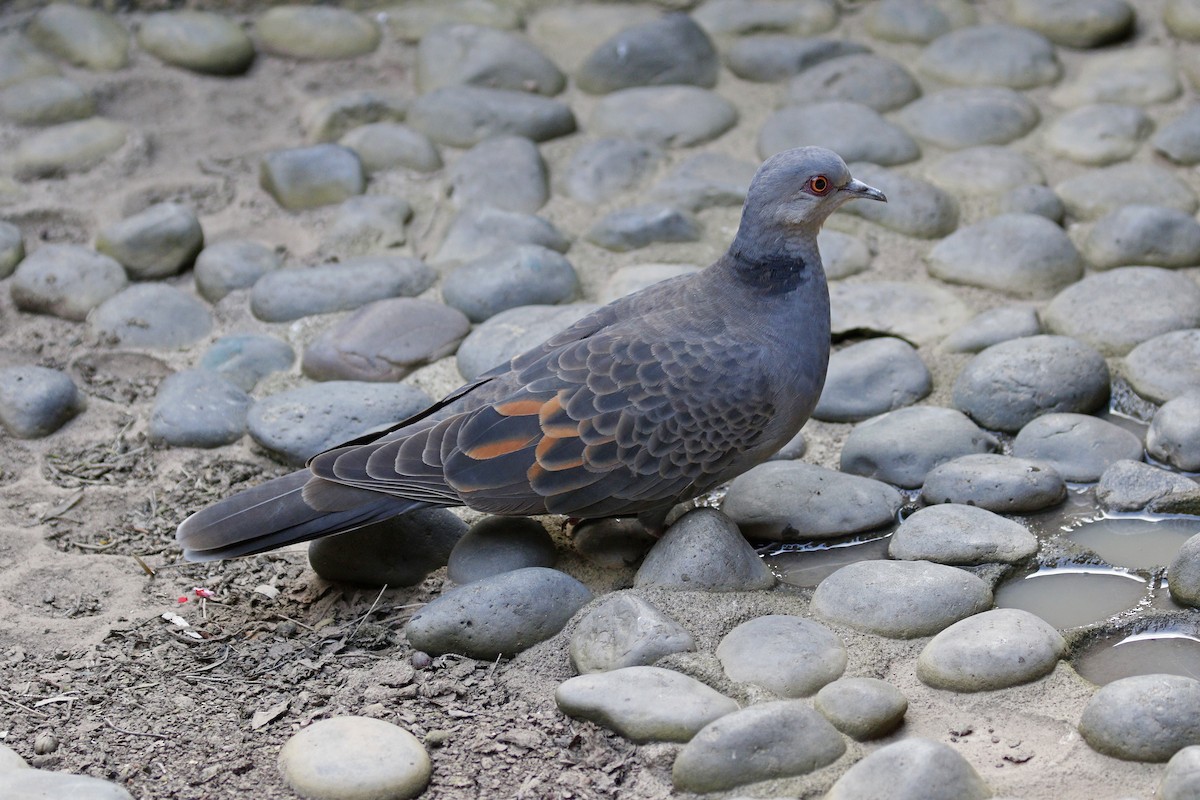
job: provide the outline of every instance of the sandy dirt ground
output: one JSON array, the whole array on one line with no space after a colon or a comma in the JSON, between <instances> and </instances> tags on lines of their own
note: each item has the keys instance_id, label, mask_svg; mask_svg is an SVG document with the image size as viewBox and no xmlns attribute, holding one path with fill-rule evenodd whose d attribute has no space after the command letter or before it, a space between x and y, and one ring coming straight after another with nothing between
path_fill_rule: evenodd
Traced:
<instances>
[{"instance_id":1,"label":"sandy dirt ground","mask_svg":"<svg viewBox=\"0 0 1200 800\"><path fill-rule=\"evenodd\" d=\"M490 664L447 655L417 670L403 632L406 619L442 589L444 570L417 587L384 590L328 584L309 570L302 548L207 566L183 564L171 534L184 515L234 490L285 471L248 440L210 451L153 447L145 435L155 389L165 374L194 365L211 339L233 332L270 332L300 348L342 315L269 325L251 317L244 291L217 303L212 338L180 352L129 351L98 341L85 324L18 312L0 284L0 365L36 364L68 370L88 396L88 411L50 437L30 442L3 437L0 465L0 738L36 766L89 774L120 782L137 798L292 798L274 765L279 746L303 725L326 716L361 713L397 723L427 742L434 766L427 798L668 798L675 745L635 746L598 727L566 718L553 705L553 688L572 674L565 655L569 630L513 659ZM335 209L285 213L257 184L258 161L265 152L306 143L300 112L311 101L349 89L413 87L414 50L388 35L378 53L346 62L309 64L262 56L244 78L208 78L168 67L135 48L131 65L118 73L64 72L97 95L100 114L130 124L136 133L122 150L88 173L23 184L0 177L0 217L20 225L30 250L48 242L93 243L99 228L162 199L179 200L198 210L208 242L247 237L283 249L289 266L312 265ZM1094 688L1065 665L1034 685L966 696L931 689L916 681L912 666L924 641L890 641L838 629L850 648L849 674L892 681L911 701L906 723L894 737L867 745L851 744L847 757L807 777L747 787L744 796L817 797L862 755L901 736L923 736L954 745L999 794L1033 799L1151 797L1164 768L1110 759L1090 751L1074 727ZM711 650L729 628L763 612L806 615L811 591L782 589L754 594L648 593L649 598L695 633L701 652L671 663L744 701L755 699L723 678ZM737 224L736 209L703 211L704 241L615 255L580 241L568 253L591 300L616 267L658 261L706 264L724 248ZM433 251L450 216L443 176L394 173L373 178L369 192L402 196L416 208L406 252L423 257ZM830 225L862 236L876 252L872 269L854 280L930 281L921 259L931 246L841 214ZM704 148L754 161L757 130L783 97L784 86L748 84L723 71L717 91L739 106L740 126ZM630 585L633 571L599 572L572 554L559 520L546 520L563 550L559 566L601 592ZM808 428L809 460L833 467L850 426L812 423ZM949 404L949 385L966 358L926 346L920 350L936 379L931 404ZM541 213L571 235L582 234L597 212L557 195ZM1013 146L1038 162L1051 185L1085 168L1053 160L1039 146L1036 132ZM1144 1L1138 42L1181 48L1161 27L1158 2ZM411 379L437 394L458 379L448 359ZM582 140L582 133L541 146L553 173ZM954 291L977 311L1011 302L997 293L956 287ZM834 35L863 39L860 6L849 5ZM1147 109L1160 124L1196 99L1190 86L1182 99ZM296 368L259 386L258 397L304 382ZM21 27L29 12L0 6L0 31ZM0 125L0 154L10 151L29 131ZM879 52L912 64L918 47L873 44ZM583 122L596 101L571 89L565 96ZM984 202L963 202L964 224L990 213ZM1076 74L1085 54L1062 50L1067 76ZM47 732L58 739L56 750L35 754L34 741ZM1003 2L979 3L983 20L1000 19ZM925 158L905 170L917 175L942 153L927 147ZM1053 118L1046 88L1028 93ZM162 619L166 611L190 622L188 630ZM190 272L170 282L194 292ZM694 151L674 152L664 170ZM194 587L209 589L214 598L201 602ZM1135 160L1155 160L1147 145ZM1195 170L1179 170L1197 188Z\"/></svg>"}]
</instances>

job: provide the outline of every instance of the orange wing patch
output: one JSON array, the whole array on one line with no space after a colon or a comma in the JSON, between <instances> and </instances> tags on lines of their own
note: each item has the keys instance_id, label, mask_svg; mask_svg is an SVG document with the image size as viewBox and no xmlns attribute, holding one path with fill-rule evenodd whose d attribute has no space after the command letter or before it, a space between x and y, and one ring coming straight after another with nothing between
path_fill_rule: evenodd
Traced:
<instances>
[{"instance_id":1,"label":"orange wing patch","mask_svg":"<svg viewBox=\"0 0 1200 800\"><path fill-rule=\"evenodd\" d=\"M549 437L559 438L578 437L579 433L579 423L571 418L566 412L562 404L562 395L570 390L564 390L542 404L539 413L539 423L542 430Z\"/></svg>"},{"instance_id":2,"label":"orange wing patch","mask_svg":"<svg viewBox=\"0 0 1200 800\"><path fill-rule=\"evenodd\" d=\"M495 404L493 408L500 414L507 417L539 415L544 403L540 398L527 397Z\"/></svg>"},{"instance_id":3,"label":"orange wing patch","mask_svg":"<svg viewBox=\"0 0 1200 800\"><path fill-rule=\"evenodd\" d=\"M478 461L482 461L506 455L519 450L532 443L535 439L525 436L521 436L495 441L485 442L472 448L463 451L466 456Z\"/></svg>"}]
</instances>

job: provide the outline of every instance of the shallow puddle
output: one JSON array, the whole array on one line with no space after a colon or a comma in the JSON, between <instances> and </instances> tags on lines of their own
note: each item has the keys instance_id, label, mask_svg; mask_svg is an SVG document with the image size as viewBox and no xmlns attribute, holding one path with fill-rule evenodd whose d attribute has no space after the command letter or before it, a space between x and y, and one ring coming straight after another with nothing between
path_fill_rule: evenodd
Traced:
<instances>
[{"instance_id":1,"label":"shallow puddle","mask_svg":"<svg viewBox=\"0 0 1200 800\"><path fill-rule=\"evenodd\" d=\"M1183 543L1192 536L1200 532L1200 520L1177 518L1153 519L1138 517L1110 517L1084 523L1067 535L1068 539L1093 552L1113 566L1139 570L1152 570L1169 565Z\"/></svg>"},{"instance_id":2,"label":"shallow puddle","mask_svg":"<svg viewBox=\"0 0 1200 800\"><path fill-rule=\"evenodd\" d=\"M1042 569L1029 575L1002 583L995 592L996 607L1023 609L1038 616L1060 630L1099 622L1138 606L1148 597L1148 582L1139 576L1102 567L1083 565Z\"/></svg>"},{"instance_id":3,"label":"shallow puddle","mask_svg":"<svg viewBox=\"0 0 1200 800\"><path fill-rule=\"evenodd\" d=\"M871 539L858 539L844 543L831 544L826 542L805 544L782 544L764 554L764 560L781 582L793 586L809 588L814 587L827 576L841 567L857 561L886 559L890 535Z\"/></svg>"},{"instance_id":4,"label":"shallow puddle","mask_svg":"<svg viewBox=\"0 0 1200 800\"><path fill-rule=\"evenodd\" d=\"M1200 636L1188 631L1166 629L1155 631L1145 631L1131 634L1121 633L1095 639L1080 650L1073 659L1073 665L1079 674L1094 683L1102 685L1128 676L1166 673L1200 679Z\"/></svg>"}]
</instances>

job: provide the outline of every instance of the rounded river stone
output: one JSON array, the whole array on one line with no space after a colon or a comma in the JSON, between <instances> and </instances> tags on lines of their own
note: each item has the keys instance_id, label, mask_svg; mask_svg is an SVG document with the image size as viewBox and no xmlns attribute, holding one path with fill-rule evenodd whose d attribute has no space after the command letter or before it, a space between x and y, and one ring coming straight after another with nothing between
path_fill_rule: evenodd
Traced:
<instances>
[{"instance_id":1,"label":"rounded river stone","mask_svg":"<svg viewBox=\"0 0 1200 800\"><path fill-rule=\"evenodd\" d=\"M1057 504L1066 498L1066 485L1059 473L1047 463L997 454L978 454L964 456L942 464L930 471L922 488L922 498L928 503L957 503L977 506L998 513L1017 514L1041 510Z\"/></svg>"},{"instance_id":2,"label":"rounded river stone","mask_svg":"<svg viewBox=\"0 0 1200 800\"><path fill-rule=\"evenodd\" d=\"M462 585L513 570L531 567L552 567L557 559L554 544L542 524L532 519L491 516L474 523L463 537L458 540L449 556L447 576L453 582Z\"/></svg>"},{"instance_id":3,"label":"rounded river stone","mask_svg":"<svg viewBox=\"0 0 1200 800\"><path fill-rule=\"evenodd\" d=\"M1119 208L1098 220L1084 239L1083 250L1091 264L1100 270L1129 265L1141 265L1167 267L1184 267L1200 265L1200 223L1190 214L1174 209L1154 206L1130 205Z\"/></svg>"},{"instance_id":4,"label":"rounded river stone","mask_svg":"<svg viewBox=\"0 0 1200 800\"><path fill-rule=\"evenodd\" d=\"M950 352L977 353L995 344L1013 339L1038 335L1042 332L1040 319L1035 308L1025 305L1001 306L981 313L969 322L955 331L942 342L942 347Z\"/></svg>"},{"instance_id":5,"label":"rounded river stone","mask_svg":"<svg viewBox=\"0 0 1200 800\"><path fill-rule=\"evenodd\" d=\"M1188 677L1166 674L1148 674L1119 679L1100 688L1084 708L1079 724L1079 731L1090 746L1101 753L1125 760L1149 762L1165 762L1184 747L1200 744L1200 681Z\"/></svg>"},{"instance_id":6,"label":"rounded river stone","mask_svg":"<svg viewBox=\"0 0 1200 800\"><path fill-rule=\"evenodd\" d=\"M847 664L847 648L838 636L822 625L800 617L785 615L766 615L749 620L737 626L724 636L715 652L727 676L733 681L758 685L782 697L790 698L807 697L841 676Z\"/></svg>"},{"instance_id":7,"label":"rounded river stone","mask_svg":"<svg viewBox=\"0 0 1200 800\"><path fill-rule=\"evenodd\" d=\"M696 644L692 634L649 602L629 593L609 594L590 609L578 622L571 637L569 653L572 667L581 674L613 670L626 667L650 665L664 656L695 650Z\"/></svg>"},{"instance_id":8,"label":"rounded river stone","mask_svg":"<svg viewBox=\"0 0 1200 800\"><path fill-rule=\"evenodd\" d=\"M680 590L711 591L743 591L772 588L776 579L733 522L722 512L709 508L697 508L685 514L672 524L646 556L635 578L635 587L657 586Z\"/></svg>"},{"instance_id":9,"label":"rounded river stone","mask_svg":"<svg viewBox=\"0 0 1200 800\"><path fill-rule=\"evenodd\" d=\"M1109 466L1120 460L1142 460L1143 446L1139 438L1128 430L1115 424L1090 415L1071 413L1052 413L1037 417L1022 428L1013 442L1012 454L1020 458L1045 461L1057 470L1064 480L1074 482L1096 482Z\"/></svg>"},{"instance_id":10,"label":"rounded river stone","mask_svg":"<svg viewBox=\"0 0 1200 800\"><path fill-rule=\"evenodd\" d=\"M1003 145L1018 139L1031 131L1041 119L1036 105L1020 92L1000 87L979 88L952 88L929 94L909 104L895 114L895 118L907 131L917 138L947 149L956 149L986 145Z\"/></svg>"},{"instance_id":11,"label":"rounded river stone","mask_svg":"<svg viewBox=\"0 0 1200 800\"><path fill-rule=\"evenodd\" d=\"M10 434L19 438L39 438L52 434L86 407L86 400L69 376L55 369L36 366L14 366L0 369L0 423Z\"/></svg>"},{"instance_id":12,"label":"rounded river stone","mask_svg":"<svg viewBox=\"0 0 1200 800\"><path fill-rule=\"evenodd\" d=\"M713 42L701 27L688 14L676 13L626 28L599 46L582 64L575 76L577 87L590 94L603 94L632 87L686 84L709 88L716 85L720 65Z\"/></svg>"},{"instance_id":13,"label":"rounded river stone","mask_svg":"<svg viewBox=\"0 0 1200 800\"><path fill-rule=\"evenodd\" d=\"M902 723L908 706L907 698L896 688L883 680L861 677L840 678L821 688L814 700L814 706L841 732L859 741L874 739L891 733Z\"/></svg>"},{"instance_id":14,"label":"rounded river stone","mask_svg":"<svg viewBox=\"0 0 1200 800\"><path fill-rule=\"evenodd\" d=\"M856 164L852 168L856 177L883 191L889 199L888 203L853 201L845 206L846 213L862 217L905 235L926 239L942 237L950 233L957 227L959 219L959 206L953 196L928 182L869 164Z\"/></svg>"},{"instance_id":15,"label":"rounded river stone","mask_svg":"<svg viewBox=\"0 0 1200 800\"><path fill-rule=\"evenodd\" d=\"M1133 348L1124 358L1121 373L1136 392L1152 402L1160 404L1191 390L1200 389L1200 329L1193 328L1165 333L1147 340Z\"/></svg>"},{"instance_id":16,"label":"rounded river stone","mask_svg":"<svg viewBox=\"0 0 1200 800\"><path fill-rule=\"evenodd\" d=\"M554 334L568 327L597 308L594 304L576 303L562 306L544 305L523 306L502 311L476 327L459 346L456 356L456 363L461 375L468 381L541 343Z\"/></svg>"},{"instance_id":17,"label":"rounded river stone","mask_svg":"<svg viewBox=\"0 0 1200 800\"><path fill-rule=\"evenodd\" d=\"M1136 18L1134 10L1126 0L1091 0L1085 3L1073 2L1046 2L1042 0L1010 0L1008 5L1009 19L1014 23L1036 31L1058 44L1076 48L1090 48L1112 43L1124 39L1134 31Z\"/></svg>"},{"instance_id":18,"label":"rounded river stone","mask_svg":"<svg viewBox=\"0 0 1200 800\"><path fill-rule=\"evenodd\" d=\"M203 246L203 232L195 212L183 205L168 202L156 204L140 212L101 229L96 239L96 249L120 262L132 279L157 279L172 276L191 266Z\"/></svg>"},{"instance_id":19,"label":"rounded river stone","mask_svg":"<svg viewBox=\"0 0 1200 800\"><path fill-rule=\"evenodd\" d=\"M186 346L209 334L213 323L212 316L204 304L187 293L166 284L139 284L129 287L100 304L89 316L89 322L93 329L103 335L112 337L125 346L159 348L177 348Z\"/></svg>"},{"instance_id":20,"label":"rounded river stone","mask_svg":"<svg viewBox=\"0 0 1200 800\"><path fill-rule=\"evenodd\" d=\"M915 672L921 681L936 688L962 692L985 691L1006 688L1035 680L1051 672L1066 650L1066 643L1061 634L1041 618L1027 611L1014 608L1001 608L983 612L959 621L934 636L921 652Z\"/></svg>"},{"instance_id":21,"label":"rounded river stone","mask_svg":"<svg viewBox=\"0 0 1200 800\"><path fill-rule=\"evenodd\" d=\"M382 34L377 24L369 17L338 7L296 5L270 8L259 16L255 23L255 30L264 49L275 54L300 59L340 59L351 58L371 53L379 45Z\"/></svg>"},{"instance_id":22,"label":"rounded river stone","mask_svg":"<svg viewBox=\"0 0 1200 800\"><path fill-rule=\"evenodd\" d=\"M417 87L422 94L444 86L464 84L491 88L533 92L548 96L558 94L565 87L566 79L556 65L522 35L468 22L438 25L422 37L417 49Z\"/></svg>"},{"instance_id":23,"label":"rounded river stone","mask_svg":"<svg viewBox=\"0 0 1200 800\"><path fill-rule=\"evenodd\" d=\"M418 796L428 783L432 772L432 764L421 742L409 732L389 722L371 717L341 716L319 720L289 738L279 751L278 766L287 783L301 795L310 798L384 798L404 800Z\"/></svg>"},{"instance_id":24,"label":"rounded river stone","mask_svg":"<svg viewBox=\"0 0 1200 800\"><path fill-rule=\"evenodd\" d=\"M319 538L309 543L308 560L314 571L326 581L373 586L411 586L421 583L431 572L445 566L454 545L467 532L467 525L448 509L432 508L417 510L387 519L338 535Z\"/></svg>"},{"instance_id":25,"label":"rounded river stone","mask_svg":"<svg viewBox=\"0 0 1200 800\"><path fill-rule=\"evenodd\" d=\"M590 131L599 136L622 136L666 148L695 146L711 140L733 127L739 115L733 104L714 92L694 85L639 87L624 89L608 95L596 104L590 118Z\"/></svg>"},{"instance_id":26,"label":"rounded river stone","mask_svg":"<svg viewBox=\"0 0 1200 800\"><path fill-rule=\"evenodd\" d=\"M979 507L957 504L943 504L923 507L905 519L888 542L888 555L893 559L909 561L924 560L953 566L1019 562L1035 554L1038 549L1038 539L1022 524Z\"/></svg>"},{"instance_id":27,"label":"rounded river stone","mask_svg":"<svg viewBox=\"0 0 1200 800\"><path fill-rule=\"evenodd\" d=\"M1049 150L1079 163L1098 166L1126 160L1135 154L1141 143L1153 131L1153 122L1146 113L1137 107L1112 104L1097 104L1082 107L1069 112L1055 120L1045 131L1044 140Z\"/></svg>"},{"instance_id":28,"label":"rounded river stone","mask_svg":"<svg viewBox=\"0 0 1200 800\"><path fill-rule=\"evenodd\" d=\"M919 69L929 75L949 83L974 86L1000 86L1015 89L1027 89L1051 83L1058 79L1062 71L1052 43L1040 34L1025 28L1004 24L987 24L962 28L945 34L932 42L921 54L917 63Z\"/></svg>"},{"instance_id":29,"label":"rounded river stone","mask_svg":"<svg viewBox=\"0 0 1200 800\"><path fill-rule=\"evenodd\" d=\"M571 263L558 252L538 245L514 245L466 263L450 272L442 282L442 294L446 304L457 309L473 322L481 322L501 312L522 306L561 303L571 301L579 291L579 280Z\"/></svg>"},{"instance_id":30,"label":"rounded river stone","mask_svg":"<svg viewBox=\"0 0 1200 800\"><path fill-rule=\"evenodd\" d=\"M854 422L915 403L928 395L932 389L932 377L917 351L908 343L894 337L883 337L864 341L836 351L831 355L823 391L812 415L816 419L835 422Z\"/></svg>"},{"instance_id":31,"label":"rounded river stone","mask_svg":"<svg viewBox=\"0 0 1200 800\"><path fill-rule=\"evenodd\" d=\"M759 156L764 159L802 143L820 146L833 150L849 163L859 161L888 166L912 162L921 156L919 146L903 129L882 117L878 112L862 104L841 100L833 100L797 106L788 106L772 114L765 122L759 134L757 149Z\"/></svg>"},{"instance_id":32,"label":"rounded river stone","mask_svg":"<svg viewBox=\"0 0 1200 800\"><path fill-rule=\"evenodd\" d=\"M128 284L126 273L119 263L110 257L78 245L62 244L48 244L40 247L18 264L10 284L10 292L17 308L27 312L48 314L70 320L81 321L86 319L91 310L121 292Z\"/></svg>"},{"instance_id":33,"label":"rounded river stone","mask_svg":"<svg viewBox=\"0 0 1200 800\"><path fill-rule=\"evenodd\" d=\"M863 104L881 113L896 109L917 98L922 92L911 74L899 62L872 54L851 54L821 62L803 71L790 82L787 98L789 104L802 106L811 103L833 100L844 100Z\"/></svg>"},{"instance_id":34,"label":"rounded river stone","mask_svg":"<svg viewBox=\"0 0 1200 800\"><path fill-rule=\"evenodd\" d=\"M1170 564L1167 573L1171 598L1178 604L1193 607L1200 607L1200 532L1185 541Z\"/></svg>"},{"instance_id":35,"label":"rounded river stone","mask_svg":"<svg viewBox=\"0 0 1200 800\"><path fill-rule=\"evenodd\" d=\"M139 46L166 63L204 74L221 75L240 75L249 68L255 58L255 49L251 39L236 22L221 14L192 10L179 10L152 14L142 20L137 36Z\"/></svg>"},{"instance_id":36,"label":"rounded river stone","mask_svg":"<svg viewBox=\"0 0 1200 800\"><path fill-rule=\"evenodd\" d=\"M1121 163L1082 172L1061 182L1054 189L1070 215L1078 220L1092 220L1097 219L1123 206L1134 205L1153 205L1171 208L1193 215L1200 204L1194 189L1171 169L1152 163Z\"/></svg>"},{"instance_id":37,"label":"rounded river stone","mask_svg":"<svg viewBox=\"0 0 1200 800\"><path fill-rule=\"evenodd\" d=\"M241 387L216 373L204 369L181 370L167 377L160 385L150 419L148 432L151 440L175 446L196 447L218 447L235 442L245 434L247 414L253 400Z\"/></svg>"},{"instance_id":38,"label":"rounded river stone","mask_svg":"<svg viewBox=\"0 0 1200 800\"><path fill-rule=\"evenodd\" d=\"M1190 472L1200 471L1200 390L1194 390L1166 402L1155 414L1146 435L1146 450L1154 458L1179 469Z\"/></svg>"},{"instance_id":39,"label":"rounded river stone","mask_svg":"<svg viewBox=\"0 0 1200 800\"><path fill-rule=\"evenodd\" d=\"M924 738L906 738L874 751L855 764L835 782L824 800L984 800L993 796L992 791L966 759L949 745Z\"/></svg>"}]
</instances>

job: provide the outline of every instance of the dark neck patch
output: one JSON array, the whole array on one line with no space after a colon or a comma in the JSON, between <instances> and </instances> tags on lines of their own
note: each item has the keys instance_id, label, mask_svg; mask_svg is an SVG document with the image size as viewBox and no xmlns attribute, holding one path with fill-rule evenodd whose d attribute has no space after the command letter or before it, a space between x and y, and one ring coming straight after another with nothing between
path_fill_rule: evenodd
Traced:
<instances>
[{"instance_id":1,"label":"dark neck patch","mask_svg":"<svg viewBox=\"0 0 1200 800\"><path fill-rule=\"evenodd\" d=\"M748 254L743 251L731 249L728 256L734 272L741 281L759 291L769 294L777 294L793 291L808 278L810 271L808 263L799 253Z\"/></svg>"}]
</instances>

